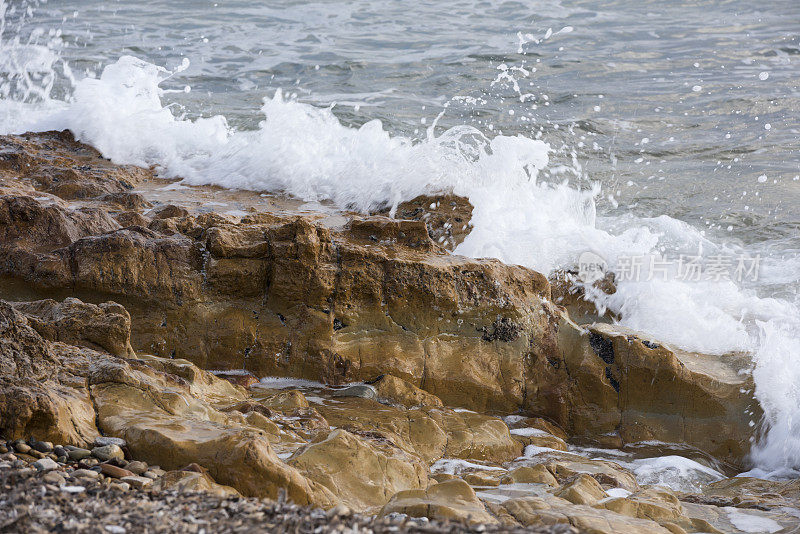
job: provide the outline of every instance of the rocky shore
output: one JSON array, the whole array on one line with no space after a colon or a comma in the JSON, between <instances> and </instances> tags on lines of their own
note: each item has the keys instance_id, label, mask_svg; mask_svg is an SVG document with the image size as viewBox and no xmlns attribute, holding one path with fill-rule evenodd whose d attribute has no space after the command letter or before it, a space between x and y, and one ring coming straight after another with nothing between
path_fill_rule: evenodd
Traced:
<instances>
[{"instance_id":1,"label":"rocky shore","mask_svg":"<svg viewBox=\"0 0 800 534\"><path fill-rule=\"evenodd\" d=\"M449 250L469 231L470 205L455 197L420 198L400 206L397 219L349 213L265 194L185 186L156 177L152 169L114 165L64 131L0 137L0 438L2 531L209 531L293 530L419 531L540 529L544 532L793 532L800 528L797 484L731 476L743 471L760 416L744 353L715 356L684 352L594 315L562 275L551 279L522 267L452 255ZM681 458L697 467L698 477L660 486L643 474L655 464L641 463L658 457Z\"/></svg>"},{"instance_id":2,"label":"rocky shore","mask_svg":"<svg viewBox=\"0 0 800 534\"><path fill-rule=\"evenodd\" d=\"M468 525L460 522L432 521L425 518L387 517L379 520L337 508L326 510L279 501L225 496L206 492L181 492L170 490L155 493L127 491L116 486L106 487L91 481L83 492L60 488L28 470L5 470L0 470L0 486L5 494L0 499L0 529L4 532L26 532L32 534L58 532L88 532L122 534L128 532L189 533L231 532L242 533L277 532L305 533L340 532L389 533L402 532L422 534L436 532L512 533L572 534L578 532L576 528L563 524L526 528L503 525Z\"/></svg>"}]
</instances>

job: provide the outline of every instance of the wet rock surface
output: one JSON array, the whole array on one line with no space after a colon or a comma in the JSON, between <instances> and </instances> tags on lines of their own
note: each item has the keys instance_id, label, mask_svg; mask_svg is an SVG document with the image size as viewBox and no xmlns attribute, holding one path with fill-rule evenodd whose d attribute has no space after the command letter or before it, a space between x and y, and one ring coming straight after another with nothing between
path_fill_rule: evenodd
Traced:
<instances>
[{"instance_id":1,"label":"wet rock surface","mask_svg":"<svg viewBox=\"0 0 800 534\"><path fill-rule=\"evenodd\" d=\"M150 170L114 165L64 132L0 137L0 476L5 489L0 514L3 531L47 531L72 520L76 530L112 532L102 522L84 523L92 513L125 531L140 530L146 514L160 514L162 531L199 531L203 521L222 521L228 531L276 530L283 514L287 530L335 529L344 526L382 531L534 528L544 532L742 532L742 524L773 531L799 529L800 494L793 484L729 477L745 469L754 420L760 416L744 355L711 356L677 351L640 333L602 322L575 324L568 314L581 308L576 296L560 285L554 295L545 276L521 267L455 256L448 252L468 231L470 208L464 199L422 197L399 207L396 219L305 208L295 200L208 188L186 188L155 177Z\"/></svg>"}]
</instances>

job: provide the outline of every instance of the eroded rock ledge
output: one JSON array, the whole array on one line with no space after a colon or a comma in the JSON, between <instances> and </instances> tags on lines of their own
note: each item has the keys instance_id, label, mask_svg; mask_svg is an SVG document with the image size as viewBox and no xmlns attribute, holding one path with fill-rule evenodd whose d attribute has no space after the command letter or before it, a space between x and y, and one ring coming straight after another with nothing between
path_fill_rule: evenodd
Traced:
<instances>
[{"instance_id":1,"label":"eroded rock ledge","mask_svg":"<svg viewBox=\"0 0 800 534\"><path fill-rule=\"evenodd\" d=\"M568 454L566 441L616 447L648 440L689 446L718 469L732 473L744 465L758 410L742 356L715 357L678 351L638 333L607 324L577 326L552 299L547 278L522 267L452 255L430 237L446 235L430 225L459 223L467 231L469 210L451 198L415 201L403 208L419 221L305 209L300 203L269 196L207 188L182 189L145 169L114 165L64 131L0 137L0 298L0 355L0 434L7 439L31 436L80 446L100 434L124 437L135 456L173 470L196 461L216 480L248 496L275 497L283 489L297 503L330 507L342 502L354 510L529 524L565 521L590 531L595 522L645 530L698 531L677 497L651 493L621 467ZM479 498L473 489L503 482L541 484L543 496L514 498L497 505ZM304 378L319 384L305 389L277 389L247 376ZM450 482L440 467L455 459L477 465ZM508 423L494 416L512 414L534 431L510 433ZM634 493L612 508L606 490L620 487ZM644 503L670 508L671 521L654 519ZM440 207L455 212L425 218L416 210ZM449 232L444 245L463 234ZM532 454L540 446L553 453Z\"/></svg>"}]
</instances>

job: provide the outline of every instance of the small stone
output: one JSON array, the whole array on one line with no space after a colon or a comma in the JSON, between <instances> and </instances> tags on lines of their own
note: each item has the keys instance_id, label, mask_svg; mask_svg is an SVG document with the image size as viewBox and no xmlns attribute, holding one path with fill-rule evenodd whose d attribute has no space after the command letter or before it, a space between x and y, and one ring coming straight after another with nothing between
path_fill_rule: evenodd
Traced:
<instances>
[{"instance_id":1,"label":"small stone","mask_svg":"<svg viewBox=\"0 0 800 534\"><path fill-rule=\"evenodd\" d=\"M74 485L65 485L60 488L62 492L63 491L69 493L80 493L85 491L85 487L84 486Z\"/></svg>"},{"instance_id":2,"label":"small stone","mask_svg":"<svg viewBox=\"0 0 800 534\"><path fill-rule=\"evenodd\" d=\"M149 478L153 480L160 478L155 472L151 471L147 471L141 475L148 478Z\"/></svg>"},{"instance_id":3,"label":"small stone","mask_svg":"<svg viewBox=\"0 0 800 534\"><path fill-rule=\"evenodd\" d=\"M14 443L14 447L17 452L23 454L27 454L31 451L31 447L27 444L23 442L19 441Z\"/></svg>"},{"instance_id":4,"label":"small stone","mask_svg":"<svg viewBox=\"0 0 800 534\"><path fill-rule=\"evenodd\" d=\"M101 478L101 474L97 472L92 470L82 469L76 469L70 474L72 478L86 478L94 480L97 480Z\"/></svg>"},{"instance_id":5,"label":"small stone","mask_svg":"<svg viewBox=\"0 0 800 534\"><path fill-rule=\"evenodd\" d=\"M85 468L87 469L95 467L99 465L99 460L95 458L91 457L83 460L78 464L81 468Z\"/></svg>"},{"instance_id":6,"label":"small stone","mask_svg":"<svg viewBox=\"0 0 800 534\"><path fill-rule=\"evenodd\" d=\"M104 447L110 445L115 445L119 447L124 447L128 444L124 439L120 438L105 436L97 436L94 441L94 447Z\"/></svg>"},{"instance_id":7,"label":"small stone","mask_svg":"<svg viewBox=\"0 0 800 534\"><path fill-rule=\"evenodd\" d=\"M151 466L145 474L144 476L147 476L151 478L158 478L162 476L167 472L157 467ZM147 474L149 473L150 475Z\"/></svg>"},{"instance_id":8,"label":"small stone","mask_svg":"<svg viewBox=\"0 0 800 534\"><path fill-rule=\"evenodd\" d=\"M334 392L333 397L357 397L369 399L377 399L377 393L374 387L366 384L354 385Z\"/></svg>"},{"instance_id":9,"label":"small stone","mask_svg":"<svg viewBox=\"0 0 800 534\"><path fill-rule=\"evenodd\" d=\"M119 479L125 477L132 476L136 476L132 472L126 469L122 468L109 464L104 463L100 465L102 473L110 477Z\"/></svg>"},{"instance_id":10,"label":"small stone","mask_svg":"<svg viewBox=\"0 0 800 534\"><path fill-rule=\"evenodd\" d=\"M138 476L141 475L147 471L148 467L146 463L139 461L131 461L124 467Z\"/></svg>"},{"instance_id":11,"label":"small stone","mask_svg":"<svg viewBox=\"0 0 800 534\"><path fill-rule=\"evenodd\" d=\"M44 441L34 441L31 445L33 449L39 452L44 453L49 453L53 451L54 447L53 443Z\"/></svg>"},{"instance_id":12,"label":"small stone","mask_svg":"<svg viewBox=\"0 0 800 534\"><path fill-rule=\"evenodd\" d=\"M64 477L59 473L54 471L50 471L45 474L42 478L46 483L51 484L58 486L64 485L66 481Z\"/></svg>"},{"instance_id":13,"label":"small stone","mask_svg":"<svg viewBox=\"0 0 800 534\"><path fill-rule=\"evenodd\" d=\"M343 504L338 504L333 508L327 511L327 517L332 518L346 516L351 514L351 510L347 506Z\"/></svg>"},{"instance_id":14,"label":"small stone","mask_svg":"<svg viewBox=\"0 0 800 534\"><path fill-rule=\"evenodd\" d=\"M184 471L188 471L193 472L204 474L208 472L209 471L205 468L196 463L191 463L180 470Z\"/></svg>"},{"instance_id":15,"label":"small stone","mask_svg":"<svg viewBox=\"0 0 800 534\"><path fill-rule=\"evenodd\" d=\"M92 454L91 450L76 448L68 451L67 455L71 460L78 461L82 460L91 456Z\"/></svg>"},{"instance_id":16,"label":"small stone","mask_svg":"<svg viewBox=\"0 0 800 534\"><path fill-rule=\"evenodd\" d=\"M127 476L120 479L123 482L127 483L131 486L136 489L141 490L145 489L153 483L153 480L149 478L140 476Z\"/></svg>"},{"instance_id":17,"label":"small stone","mask_svg":"<svg viewBox=\"0 0 800 534\"><path fill-rule=\"evenodd\" d=\"M58 464L50 458L44 458L40 459L33 463L33 466L39 471L49 471L59 468Z\"/></svg>"},{"instance_id":18,"label":"small stone","mask_svg":"<svg viewBox=\"0 0 800 534\"><path fill-rule=\"evenodd\" d=\"M66 464L68 461L68 456L64 455L62 456L58 456L56 459L56 461L62 464Z\"/></svg>"},{"instance_id":19,"label":"small stone","mask_svg":"<svg viewBox=\"0 0 800 534\"><path fill-rule=\"evenodd\" d=\"M7 446L3 444L0 444L0 454L4 454L9 452L9 450Z\"/></svg>"},{"instance_id":20,"label":"small stone","mask_svg":"<svg viewBox=\"0 0 800 534\"><path fill-rule=\"evenodd\" d=\"M125 455L119 445L112 444L101 446L97 446L91 450L92 455L102 461L108 461L112 459L123 460Z\"/></svg>"},{"instance_id":21,"label":"small stone","mask_svg":"<svg viewBox=\"0 0 800 534\"><path fill-rule=\"evenodd\" d=\"M121 482L117 481L110 486L111 488L120 490L124 492L125 491L129 491L131 487L127 482Z\"/></svg>"},{"instance_id":22,"label":"small stone","mask_svg":"<svg viewBox=\"0 0 800 534\"><path fill-rule=\"evenodd\" d=\"M27 453L31 456L35 458L39 459L47 457L47 455L43 453L33 449L32 449Z\"/></svg>"},{"instance_id":23,"label":"small stone","mask_svg":"<svg viewBox=\"0 0 800 534\"><path fill-rule=\"evenodd\" d=\"M68 450L64 447L60 445L58 445L54 447L53 451L54 453L57 457L66 456L68 455Z\"/></svg>"},{"instance_id":24,"label":"small stone","mask_svg":"<svg viewBox=\"0 0 800 534\"><path fill-rule=\"evenodd\" d=\"M0 469L8 469L12 468L12 463L8 461L0 461Z\"/></svg>"}]
</instances>

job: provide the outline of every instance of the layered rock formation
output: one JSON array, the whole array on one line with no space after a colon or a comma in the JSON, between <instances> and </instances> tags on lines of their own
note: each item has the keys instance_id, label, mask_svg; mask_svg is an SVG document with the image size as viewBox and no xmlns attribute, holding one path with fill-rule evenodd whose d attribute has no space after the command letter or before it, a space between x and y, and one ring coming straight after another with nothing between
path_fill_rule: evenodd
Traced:
<instances>
[{"instance_id":1,"label":"layered rock formation","mask_svg":"<svg viewBox=\"0 0 800 534\"><path fill-rule=\"evenodd\" d=\"M346 213L310 212L291 200L206 188L181 189L143 169L114 165L64 132L0 137L0 299L0 379L0 434L9 440L29 436L82 446L101 434L125 438L133 456L172 470L197 462L216 481L249 496L276 498L282 490L295 502L330 507L341 503L355 510L529 525L566 522L588 531L702 531L701 526L729 532L733 523L711 504L682 501L675 494L639 487L634 476L620 465L567 453L567 442L617 448L641 442L678 443L730 475L745 466L754 421L760 416L743 355L716 357L679 351L641 334L605 323L578 326L554 300L546 277L523 267L451 255L447 249L467 233L470 209L462 198L417 199L397 210L402 219ZM479 488L529 485L528 496L485 498ZM258 378L289 377L314 381L292 390ZM794 524L787 516L769 511L769 520ZM633 493L622 498L605 493L617 487Z\"/></svg>"}]
</instances>

